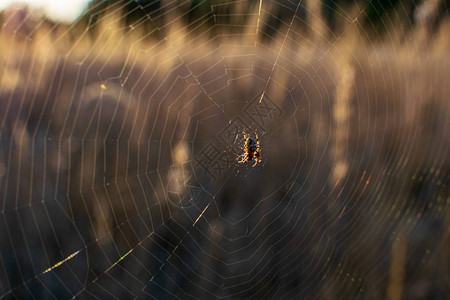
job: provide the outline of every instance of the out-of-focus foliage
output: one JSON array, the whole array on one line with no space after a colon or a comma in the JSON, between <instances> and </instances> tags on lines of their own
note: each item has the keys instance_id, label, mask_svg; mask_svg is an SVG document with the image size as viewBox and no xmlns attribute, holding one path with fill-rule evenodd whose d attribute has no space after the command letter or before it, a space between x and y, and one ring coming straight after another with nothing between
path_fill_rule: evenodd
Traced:
<instances>
[{"instance_id":1,"label":"out-of-focus foliage","mask_svg":"<svg viewBox=\"0 0 450 300\"><path fill-rule=\"evenodd\" d=\"M0 44L0 297L33 298L131 298L150 295L156 298L221 298L380 299L449 299L449 251L450 113L448 74L450 42L447 0L423 2L403 1L324 1L309 9L326 19L317 23L303 7L298 11L301 21L290 27L290 39L283 44L293 9L265 5L258 37L253 29L256 19L234 18L249 11L255 17L258 1L237 1L245 6L217 5L231 1L93 1L85 18L70 28L30 16L27 10L4 12ZM245 165L222 181L208 182L187 192L188 179L201 160L199 153L205 143L215 138L229 123L219 108L226 107L227 114L245 119L249 103L259 98L270 73L272 80L267 94L284 114L278 126L260 135L264 162L244 177ZM184 193L197 202L180 208L173 200ZM233 34L242 32L251 20L253 36ZM49 272L44 272L78 251L76 256ZM169 10L181 2L178 12ZM195 33L208 32L194 40ZM220 156L233 161L224 151ZM213 95L215 85L222 89ZM242 147L240 140L231 146ZM216 46L208 43L216 37ZM305 6L318 2L306 1Z\"/></svg>"},{"instance_id":2,"label":"out-of-focus foliage","mask_svg":"<svg viewBox=\"0 0 450 300\"><path fill-rule=\"evenodd\" d=\"M372 38L377 38L391 28L396 26L400 23L406 24L412 28L417 21L417 14L433 14L433 16L425 16L423 21L428 22L436 29L445 16L449 14L450 0L437 1L431 0L422 13L416 10L423 4L425 0L363 0L359 1L351 0L319 0L320 13L328 28L332 32L339 31L342 27L342 23L353 21L352 11L364 8L364 14L358 18L362 19L366 30L372 31ZM134 1L122 0L103 1L99 0L91 1L84 20L93 29L98 21L104 14L117 13L124 17L124 24L134 26L142 23L146 30L161 29L167 20L161 17L165 11L161 7L161 0L138 0ZM234 21L230 17L233 11L245 15L253 11L259 4L259 0L238 1L234 4L229 5L230 1L222 0L203 0L183 1L173 1L173 5L177 7L176 14L181 16L187 26L195 26L200 23L204 26L215 27L215 15L219 14L224 18L223 22ZM266 25L261 31L262 36L274 34L282 22L289 22L293 11L298 7L297 14L299 18L305 19L306 13L306 1L296 0L280 5L276 2L268 6L271 17L266 21ZM245 17L240 22L236 23L235 31L244 30L242 26L245 22ZM437 7L430 10L433 3L437 3ZM263 1L270 4L270 1Z\"/></svg>"}]
</instances>

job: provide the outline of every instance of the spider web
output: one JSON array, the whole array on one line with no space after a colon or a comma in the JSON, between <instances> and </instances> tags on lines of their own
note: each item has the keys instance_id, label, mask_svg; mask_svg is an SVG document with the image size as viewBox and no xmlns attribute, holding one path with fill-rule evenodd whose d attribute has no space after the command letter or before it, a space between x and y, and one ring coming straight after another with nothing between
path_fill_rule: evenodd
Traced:
<instances>
[{"instance_id":1,"label":"spider web","mask_svg":"<svg viewBox=\"0 0 450 300\"><path fill-rule=\"evenodd\" d=\"M79 19L70 25L52 22L21 9L5 10L2 16L0 99L0 199L1 211L0 286L2 298L307 298L358 298L443 297L448 294L448 260L449 188L449 88L445 78L449 71L448 9L446 1L404 2L364 1L129 1L94 1ZM244 133L260 137L262 162L253 168L253 162L239 165L238 160L243 153Z\"/></svg>"}]
</instances>

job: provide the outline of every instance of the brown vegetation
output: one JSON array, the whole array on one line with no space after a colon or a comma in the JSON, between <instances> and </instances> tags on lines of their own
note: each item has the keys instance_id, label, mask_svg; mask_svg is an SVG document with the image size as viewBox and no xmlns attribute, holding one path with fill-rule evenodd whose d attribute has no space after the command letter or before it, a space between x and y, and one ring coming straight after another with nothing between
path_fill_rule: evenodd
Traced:
<instances>
[{"instance_id":1,"label":"brown vegetation","mask_svg":"<svg viewBox=\"0 0 450 300\"><path fill-rule=\"evenodd\" d=\"M251 8L252 15L236 21L241 31L233 33L231 19L205 27L186 26L175 13L154 31L147 26L131 26L112 10L102 15L91 35L87 25L68 27L22 16L4 14L0 45L0 295L21 298L115 297L198 298L223 298L378 299L449 298L449 279L450 89L449 83L450 20L432 7L417 6L417 17L439 21L403 22L388 14L383 21L387 33L374 39L360 8L348 8L347 18L335 20L336 32L312 15L280 25L274 33L261 35L254 25L273 18L270 8L230 6L225 15L234 16ZM263 161L256 169L235 163L242 151L242 130L259 132ZM318 11L314 1L307 1L305 6ZM263 90L266 96L259 102Z\"/></svg>"}]
</instances>

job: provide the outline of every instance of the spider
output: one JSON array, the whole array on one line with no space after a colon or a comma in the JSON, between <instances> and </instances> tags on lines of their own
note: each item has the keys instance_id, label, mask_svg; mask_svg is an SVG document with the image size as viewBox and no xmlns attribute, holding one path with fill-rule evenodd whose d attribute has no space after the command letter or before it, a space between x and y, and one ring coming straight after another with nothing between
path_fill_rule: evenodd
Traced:
<instances>
[{"instance_id":1,"label":"spider","mask_svg":"<svg viewBox=\"0 0 450 300\"><path fill-rule=\"evenodd\" d=\"M252 167L255 167L262 160L260 152L260 148L259 139L257 134L255 131L256 141L252 138L247 136L245 132L243 132L244 134L245 143L245 147L241 148L246 152L244 154L240 156L241 158L238 162L238 163L242 163L249 162L255 159L255 162Z\"/></svg>"}]
</instances>

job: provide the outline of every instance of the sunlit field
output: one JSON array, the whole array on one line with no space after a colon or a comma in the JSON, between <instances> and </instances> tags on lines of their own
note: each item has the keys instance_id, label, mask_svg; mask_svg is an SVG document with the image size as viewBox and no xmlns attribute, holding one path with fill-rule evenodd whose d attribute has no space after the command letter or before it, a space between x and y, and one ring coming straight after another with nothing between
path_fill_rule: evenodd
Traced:
<instances>
[{"instance_id":1,"label":"sunlit field","mask_svg":"<svg viewBox=\"0 0 450 300\"><path fill-rule=\"evenodd\" d=\"M449 299L450 204L450 21L447 1L375 1L216 1L95 1L74 24L58 24L17 5L1 13L0 62L0 298L74 298L237 299ZM259 140L262 162L239 163L245 152L245 135Z\"/></svg>"}]
</instances>

